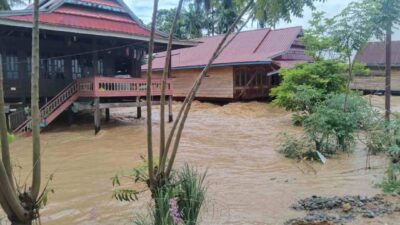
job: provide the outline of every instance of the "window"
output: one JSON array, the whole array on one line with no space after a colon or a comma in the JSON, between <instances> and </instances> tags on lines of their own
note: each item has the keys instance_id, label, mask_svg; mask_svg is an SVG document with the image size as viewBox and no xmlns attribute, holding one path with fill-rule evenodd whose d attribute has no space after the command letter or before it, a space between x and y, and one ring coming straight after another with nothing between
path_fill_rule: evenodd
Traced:
<instances>
[{"instance_id":1,"label":"window","mask_svg":"<svg viewBox=\"0 0 400 225\"><path fill-rule=\"evenodd\" d=\"M79 60L77 58L73 58L71 63L72 65L72 79L78 79L82 77L82 68L80 64L79 65Z\"/></svg>"},{"instance_id":2,"label":"window","mask_svg":"<svg viewBox=\"0 0 400 225\"><path fill-rule=\"evenodd\" d=\"M17 52L7 52L6 54L4 70L5 75L7 79L18 79L19 75L18 64L18 57L16 53Z\"/></svg>"},{"instance_id":3,"label":"window","mask_svg":"<svg viewBox=\"0 0 400 225\"><path fill-rule=\"evenodd\" d=\"M54 68L54 74L56 79L64 79L65 68L64 65L64 59L60 58L55 58L57 59L53 59L52 61Z\"/></svg>"},{"instance_id":4,"label":"window","mask_svg":"<svg viewBox=\"0 0 400 225\"><path fill-rule=\"evenodd\" d=\"M102 58L99 58L97 62L97 71L98 75L104 75L104 63Z\"/></svg>"}]
</instances>

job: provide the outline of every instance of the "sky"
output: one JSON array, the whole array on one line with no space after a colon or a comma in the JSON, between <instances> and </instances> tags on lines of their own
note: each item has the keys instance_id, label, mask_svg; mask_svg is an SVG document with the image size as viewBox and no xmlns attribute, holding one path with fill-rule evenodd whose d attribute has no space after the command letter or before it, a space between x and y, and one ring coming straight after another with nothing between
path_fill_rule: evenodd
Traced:
<instances>
[{"instance_id":1,"label":"sky","mask_svg":"<svg viewBox=\"0 0 400 225\"><path fill-rule=\"evenodd\" d=\"M126 3L140 19L142 19L146 24L150 22L151 18L152 10L152 0L124 0ZM324 11L329 18L336 15L350 3L355 0L328 0L323 3L316 3L316 8L320 11ZM287 27L292 26L303 26L303 28L308 28L308 22L311 18L312 11L308 8L305 8L304 14L303 18L292 18L292 23L282 23L278 24L277 28ZM160 0L159 7L161 9L167 9L174 8L178 5L178 0ZM394 35L393 40L400 40L400 29L396 29ZM250 25L246 29L256 29L256 24Z\"/></svg>"}]
</instances>

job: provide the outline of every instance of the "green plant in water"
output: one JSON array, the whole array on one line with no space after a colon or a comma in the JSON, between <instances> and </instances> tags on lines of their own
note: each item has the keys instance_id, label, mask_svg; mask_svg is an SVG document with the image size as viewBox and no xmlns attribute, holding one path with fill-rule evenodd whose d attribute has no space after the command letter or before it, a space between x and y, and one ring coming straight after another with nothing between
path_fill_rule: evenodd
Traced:
<instances>
[{"instance_id":1,"label":"green plant in water","mask_svg":"<svg viewBox=\"0 0 400 225\"><path fill-rule=\"evenodd\" d=\"M345 94L333 94L328 96L326 101L318 106L315 113L311 114L304 122L305 131L308 136L315 144L316 150L326 154L334 154L339 150L346 152L350 152L355 141L355 133L359 131L362 127L362 121L366 120L370 109L367 103L363 98L353 92L347 99L347 109L343 111L343 105L345 101Z\"/></svg>"},{"instance_id":2,"label":"green plant in water","mask_svg":"<svg viewBox=\"0 0 400 225\"><path fill-rule=\"evenodd\" d=\"M185 225L193 225L197 224L201 208L204 203L207 189L204 183L204 180L206 176L206 172L201 174L196 170L192 168L186 164L176 175L177 182L179 191L178 194L178 204L181 214L182 219Z\"/></svg>"},{"instance_id":3,"label":"green plant in water","mask_svg":"<svg viewBox=\"0 0 400 225\"><path fill-rule=\"evenodd\" d=\"M197 224L201 208L204 203L207 189L204 182L206 174L207 173L201 174L195 169L186 164L183 168L171 174L171 179L158 188L154 196L153 197L155 201L150 211L150 216L138 216L134 221L135 224L140 225L148 224L167 225L179 224L175 221L181 220L184 225L193 225ZM122 178L130 180L136 183L142 183L147 181L147 165L145 161L145 162L132 170L124 172L120 172L112 178L112 183L116 190L115 189L112 197L120 201L134 201L138 200L138 195L148 189L137 190L121 188L121 180Z\"/></svg>"}]
</instances>

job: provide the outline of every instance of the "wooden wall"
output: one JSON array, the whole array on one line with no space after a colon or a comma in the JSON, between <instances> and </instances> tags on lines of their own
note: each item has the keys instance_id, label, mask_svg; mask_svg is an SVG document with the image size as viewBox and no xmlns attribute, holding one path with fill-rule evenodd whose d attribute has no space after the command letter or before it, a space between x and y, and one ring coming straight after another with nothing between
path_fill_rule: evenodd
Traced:
<instances>
[{"instance_id":1,"label":"wooden wall","mask_svg":"<svg viewBox=\"0 0 400 225\"><path fill-rule=\"evenodd\" d=\"M371 76L355 76L352 82L351 86L353 89L371 91L383 91L385 88L385 75L384 77L385 72L383 68L378 70L374 69L371 69ZM391 83L392 91L396 91L396 92L400 91L400 69L393 69L392 72L392 76Z\"/></svg>"},{"instance_id":2,"label":"wooden wall","mask_svg":"<svg viewBox=\"0 0 400 225\"><path fill-rule=\"evenodd\" d=\"M233 99L233 67L217 67L211 69L208 74L204 79L198 92L196 96L197 98L210 99ZM202 69L186 69L184 70L178 70L172 71L172 76L174 91L174 97L179 97L177 98L185 97L195 81L195 80L200 73ZM162 72L153 72L153 78L161 78ZM143 78L146 73L142 73Z\"/></svg>"}]
</instances>

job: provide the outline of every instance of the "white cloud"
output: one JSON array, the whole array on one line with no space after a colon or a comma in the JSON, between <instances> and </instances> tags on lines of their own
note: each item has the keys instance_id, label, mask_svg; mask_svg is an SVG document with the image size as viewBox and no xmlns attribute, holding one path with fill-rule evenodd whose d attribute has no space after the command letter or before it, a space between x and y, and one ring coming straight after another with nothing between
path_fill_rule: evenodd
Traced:
<instances>
[{"instance_id":1,"label":"white cloud","mask_svg":"<svg viewBox=\"0 0 400 225\"><path fill-rule=\"evenodd\" d=\"M143 20L146 24L150 22L151 18L153 4L153 0L124 0L131 8L138 17ZM349 4L352 0L329 0L323 3L316 3L317 10L326 12L327 16L333 16L337 14ZM303 18L293 18L291 23L280 23L277 27L299 26L303 26L305 29L308 25L308 22L311 18L312 10L307 8L303 14ZM178 0L160 0L159 9L167 9L176 7L178 3ZM397 29L394 36L393 40L400 40L400 29ZM255 24L249 27L248 29L253 29Z\"/></svg>"}]
</instances>

